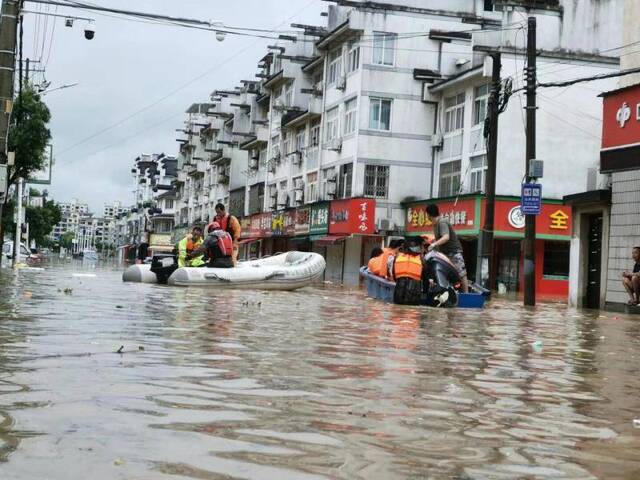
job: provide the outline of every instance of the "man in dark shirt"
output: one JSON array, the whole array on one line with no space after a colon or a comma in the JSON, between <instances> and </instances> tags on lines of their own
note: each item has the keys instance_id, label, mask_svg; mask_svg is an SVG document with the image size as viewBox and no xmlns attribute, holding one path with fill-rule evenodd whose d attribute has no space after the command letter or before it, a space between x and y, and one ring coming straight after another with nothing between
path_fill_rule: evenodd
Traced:
<instances>
[{"instance_id":1,"label":"man in dark shirt","mask_svg":"<svg viewBox=\"0 0 640 480\"><path fill-rule=\"evenodd\" d=\"M462 246L453 227L444 219L440 215L438 205L432 204L427 206L426 213L433 226L435 241L429 245L428 250L430 251L436 248L448 257L455 266L459 273L461 278L461 288L463 293L468 293L469 288L466 267L464 259Z\"/></svg>"},{"instance_id":2,"label":"man in dark shirt","mask_svg":"<svg viewBox=\"0 0 640 480\"><path fill-rule=\"evenodd\" d=\"M632 257L634 261L634 267L632 272L625 271L622 275L623 284L630 297L628 305L636 305L640 304L640 247L634 247L632 250Z\"/></svg>"}]
</instances>

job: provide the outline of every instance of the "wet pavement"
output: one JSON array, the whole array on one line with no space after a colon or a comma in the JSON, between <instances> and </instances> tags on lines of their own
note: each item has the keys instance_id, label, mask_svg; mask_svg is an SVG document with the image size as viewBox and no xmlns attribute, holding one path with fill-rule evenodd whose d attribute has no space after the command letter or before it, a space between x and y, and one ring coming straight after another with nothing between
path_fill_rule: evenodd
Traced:
<instances>
[{"instance_id":1,"label":"wet pavement","mask_svg":"<svg viewBox=\"0 0 640 480\"><path fill-rule=\"evenodd\" d=\"M560 305L544 305L530 312L513 303L497 300L484 311L437 310L394 306L366 299L363 293L328 287L306 289L292 293L194 290L120 283L120 270L84 265L49 266L45 271L0 272L0 479L279 479L511 479L515 478L640 479L640 428L634 428L633 420L640 417L640 320L616 314L575 311Z\"/></svg>"}]
</instances>

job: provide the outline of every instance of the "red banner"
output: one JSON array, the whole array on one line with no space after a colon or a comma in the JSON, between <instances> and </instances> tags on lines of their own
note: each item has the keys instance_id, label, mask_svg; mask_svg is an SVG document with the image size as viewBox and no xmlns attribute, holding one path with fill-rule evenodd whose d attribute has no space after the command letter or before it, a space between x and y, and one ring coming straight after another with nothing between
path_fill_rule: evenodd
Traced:
<instances>
[{"instance_id":1,"label":"red banner","mask_svg":"<svg viewBox=\"0 0 640 480\"><path fill-rule=\"evenodd\" d=\"M375 212L376 202L372 199L349 199L345 200L339 200L331 202L330 209L329 234L356 234L369 235L375 233Z\"/></svg>"},{"instance_id":2,"label":"red banner","mask_svg":"<svg viewBox=\"0 0 640 480\"><path fill-rule=\"evenodd\" d=\"M640 85L635 85L637 86L604 95L603 116L603 126L602 149L620 147L640 143Z\"/></svg>"},{"instance_id":3,"label":"red banner","mask_svg":"<svg viewBox=\"0 0 640 480\"><path fill-rule=\"evenodd\" d=\"M543 203L541 213L536 219L536 235L549 235L570 237L572 233L572 211L571 207L558 204ZM500 200L496 202L494 228L498 236L500 232L520 233L524 234L524 226L525 220L520 210L520 205L518 201L512 201ZM484 219L485 203L483 200L483 221Z\"/></svg>"}]
</instances>

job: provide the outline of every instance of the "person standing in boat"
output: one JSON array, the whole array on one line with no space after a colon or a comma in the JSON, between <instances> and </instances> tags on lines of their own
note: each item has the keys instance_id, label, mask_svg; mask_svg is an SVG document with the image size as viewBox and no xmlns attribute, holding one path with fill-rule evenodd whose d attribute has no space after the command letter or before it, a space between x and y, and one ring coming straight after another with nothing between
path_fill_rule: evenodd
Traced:
<instances>
[{"instance_id":1,"label":"person standing in boat","mask_svg":"<svg viewBox=\"0 0 640 480\"><path fill-rule=\"evenodd\" d=\"M435 239L428 247L428 251L436 249L447 256L455 266L461 278L461 291L468 294L469 288L466 267L464 259L462 246L454 229L447 220L441 217L438 206L434 204L429 204L426 209L428 219L432 222Z\"/></svg>"},{"instance_id":2,"label":"person standing in boat","mask_svg":"<svg viewBox=\"0 0 640 480\"><path fill-rule=\"evenodd\" d=\"M187 260L188 255L202 245L203 241L203 232L201 227L194 227L190 233L178 243L178 267L200 267L205 265L206 263L202 255L191 259L192 260Z\"/></svg>"},{"instance_id":3,"label":"person standing in boat","mask_svg":"<svg viewBox=\"0 0 640 480\"><path fill-rule=\"evenodd\" d=\"M223 230L218 222L214 221L207 228L208 235L200 247L187 256L187 260L207 253L208 261L207 267L211 268L233 268L234 266L232 255L233 251L233 241L231 236L227 231Z\"/></svg>"},{"instance_id":4,"label":"person standing in boat","mask_svg":"<svg viewBox=\"0 0 640 480\"><path fill-rule=\"evenodd\" d=\"M419 305L422 303L423 281L425 266L422 254L422 240L418 237L406 239L405 243L395 257L392 270L396 283L394 291L394 303L408 305Z\"/></svg>"},{"instance_id":5,"label":"person standing in boat","mask_svg":"<svg viewBox=\"0 0 640 480\"><path fill-rule=\"evenodd\" d=\"M225 207L221 202L215 206L216 215L213 220L219 224L222 230L226 231L231 235L233 243L233 250L232 257L234 266L237 266L237 261L239 249L239 241L241 234L241 227L238 219L234 216L227 213Z\"/></svg>"}]
</instances>

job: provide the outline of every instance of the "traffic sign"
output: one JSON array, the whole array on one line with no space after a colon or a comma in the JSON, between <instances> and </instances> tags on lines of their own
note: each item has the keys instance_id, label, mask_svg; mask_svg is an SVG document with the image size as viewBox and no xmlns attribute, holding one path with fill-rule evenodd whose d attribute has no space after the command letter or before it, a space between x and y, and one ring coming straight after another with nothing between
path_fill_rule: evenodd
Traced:
<instances>
[{"instance_id":1,"label":"traffic sign","mask_svg":"<svg viewBox=\"0 0 640 480\"><path fill-rule=\"evenodd\" d=\"M522 184L521 207L522 213L525 215L538 215L541 213L542 201L542 187L540 184L528 183Z\"/></svg>"}]
</instances>

